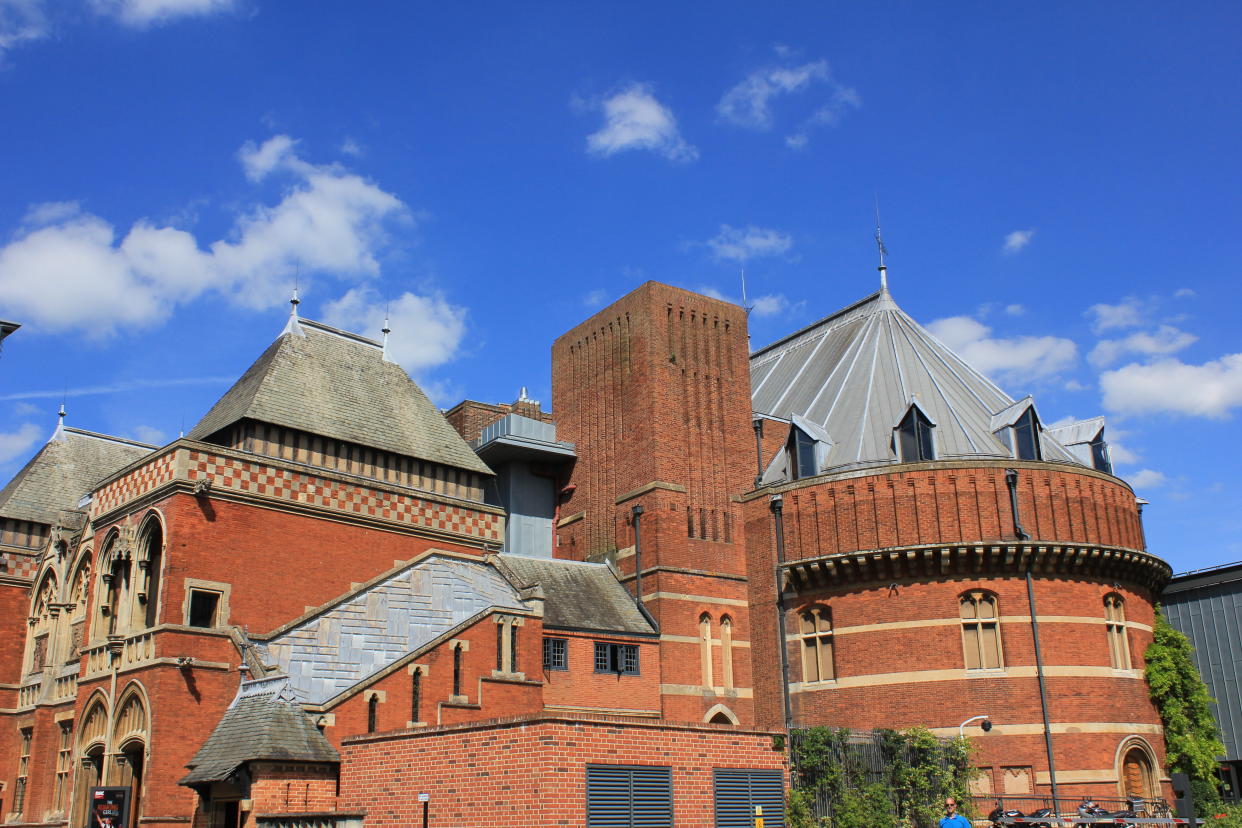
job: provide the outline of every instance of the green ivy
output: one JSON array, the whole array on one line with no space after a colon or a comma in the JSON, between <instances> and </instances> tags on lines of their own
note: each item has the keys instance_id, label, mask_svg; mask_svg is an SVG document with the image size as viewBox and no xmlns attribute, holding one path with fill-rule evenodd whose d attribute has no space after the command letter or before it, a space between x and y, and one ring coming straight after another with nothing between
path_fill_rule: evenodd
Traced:
<instances>
[{"instance_id":1,"label":"green ivy","mask_svg":"<svg viewBox=\"0 0 1242 828\"><path fill-rule=\"evenodd\" d=\"M858 736L848 730L819 727L798 732L793 744L793 758L798 769L797 780L786 811L789 828L901 828L905 826L935 826L942 813L943 797L952 795L969 811L968 786L974 771L970 762L970 749L968 740L941 740L922 727L905 731L877 730L861 745ZM815 818L816 802L827 803L832 817Z\"/></svg>"},{"instance_id":2,"label":"green ivy","mask_svg":"<svg viewBox=\"0 0 1242 828\"><path fill-rule=\"evenodd\" d=\"M1190 779L1200 815L1206 814L1221 803L1217 773L1219 760L1226 753L1210 705L1214 703L1193 662L1193 648L1186 636L1169 625L1157 606L1152 642L1145 652L1145 674L1151 698L1161 716L1166 746L1166 760L1170 771L1185 773Z\"/></svg>"}]
</instances>

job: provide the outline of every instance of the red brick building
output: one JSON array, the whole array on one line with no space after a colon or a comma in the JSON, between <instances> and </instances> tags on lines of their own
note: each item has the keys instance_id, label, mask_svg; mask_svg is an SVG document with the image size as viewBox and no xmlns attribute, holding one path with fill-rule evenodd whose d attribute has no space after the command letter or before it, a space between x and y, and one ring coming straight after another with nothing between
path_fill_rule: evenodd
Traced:
<instances>
[{"instance_id":1,"label":"red brick building","mask_svg":"<svg viewBox=\"0 0 1242 828\"><path fill-rule=\"evenodd\" d=\"M637 815L687 826L731 825L758 804L778 812L786 758L776 738L787 726L930 727L949 736L967 718L988 713L997 727L978 739L983 791L1044 793L1053 781L1044 721L1061 794L1159 793L1164 744L1139 671L1166 565L1145 552L1134 493L1108 469L1102 420L1044 429L1030 399L1014 402L900 312L886 290L752 355L741 307L650 282L557 339L552 348L553 413L523 396L508 406L467 401L442 415L377 342L292 316L284 332L184 438L156 448L63 427L0 494L0 812L9 824L85 826L96 786L129 790L127 825L403 825L419 818L423 793L436 825L631 824Z\"/></svg>"}]
</instances>

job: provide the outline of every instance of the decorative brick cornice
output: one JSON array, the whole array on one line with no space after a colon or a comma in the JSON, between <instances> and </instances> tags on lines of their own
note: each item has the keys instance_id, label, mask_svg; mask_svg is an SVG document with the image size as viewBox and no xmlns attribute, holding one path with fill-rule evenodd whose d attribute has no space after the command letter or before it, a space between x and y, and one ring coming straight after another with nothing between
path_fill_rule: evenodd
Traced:
<instances>
[{"instance_id":1,"label":"decorative brick cornice","mask_svg":"<svg viewBox=\"0 0 1242 828\"><path fill-rule=\"evenodd\" d=\"M785 589L796 593L825 588L960 577L1021 576L1029 569L1035 576L1099 577L1140 585L1158 593L1172 575L1172 570L1163 560L1139 550L1095 545L1040 543L989 543L917 546L841 553L793 561L784 565Z\"/></svg>"}]
</instances>

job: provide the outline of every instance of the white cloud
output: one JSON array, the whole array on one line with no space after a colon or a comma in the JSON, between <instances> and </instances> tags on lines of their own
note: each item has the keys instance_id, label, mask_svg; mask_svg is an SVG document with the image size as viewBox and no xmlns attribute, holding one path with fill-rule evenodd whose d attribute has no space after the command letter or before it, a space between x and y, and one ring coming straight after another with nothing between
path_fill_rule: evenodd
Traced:
<instances>
[{"instance_id":1,"label":"white cloud","mask_svg":"<svg viewBox=\"0 0 1242 828\"><path fill-rule=\"evenodd\" d=\"M605 122L602 128L587 137L587 152L605 157L628 150L651 150L673 161L686 162L697 160L698 150L685 142L680 133L673 113L656 99L647 85L634 84L601 102Z\"/></svg>"},{"instance_id":2,"label":"white cloud","mask_svg":"<svg viewBox=\"0 0 1242 828\"><path fill-rule=\"evenodd\" d=\"M212 290L241 305L259 309L284 302L295 273L338 279L360 281L379 273L378 252L387 244L386 223L410 215L400 199L338 166L310 164L297 156L293 139L277 135L261 146L247 144L238 155L245 172L253 181L283 172L293 183L275 206L256 205L237 217L230 235L204 246L188 232L141 219L120 239L113 225L97 215L72 211L67 204L34 206L14 240L0 248L0 310L27 321L37 330L75 330L101 338L121 328L151 325L167 317L177 305ZM32 228L32 217L49 223Z\"/></svg>"},{"instance_id":3,"label":"white cloud","mask_svg":"<svg viewBox=\"0 0 1242 828\"><path fill-rule=\"evenodd\" d=\"M1184 287L1175 291L1173 295L1176 298L1194 298L1197 294L1193 289Z\"/></svg>"},{"instance_id":4,"label":"white cloud","mask_svg":"<svg viewBox=\"0 0 1242 828\"><path fill-rule=\"evenodd\" d=\"M937 320L926 326L933 334L980 372L995 379L1024 385L1032 380L1053 376L1073 366L1077 360L1077 347L1071 340L1050 336L1021 336L1009 338L995 338L990 336L992 329L969 317L959 316Z\"/></svg>"},{"instance_id":5,"label":"white cloud","mask_svg":"<svg viewBox=\"0 0 1242 828\"><path fill-rule=\"evenodd\" d=\"M339 149L341 153L355 157L361 157L365 152L364 147L357 141L351 137L346 136Z\"/></svg>"},{"instance_id":6,"label":"white cloud","mask_svg":"<svg viewBox=\"0 0 1242 828\"><path fill-rule=\"evenodd\" d=\"M593 308L601 307L607 302L608 294L606 290L601 288L597 288L587 293L583 298L583 304L588 307Z\"/></svg>"},{"instance_id":7,"label":"white cloud","mask_svg":"<svg viewBox=\"0 0 1242 828\"><path fill-rule=\"evenodd\" d=\"M328 324L378 338L387 312L391 329L388 350L391 359L413 374L441 365L457 355L466 331L466 309L449 303L441 294L418 295L408 291L390 302L385 302L374 289L365 286L352 288L339 298L325 306L324 319Z\"/></svg>"},{"instance_id":8,"label":"white cloud","mask_svg":"<svg viewBox=\"0 0 1242 828\"><path fill-rule=\"evenodd\" d=\"M1104 405L1108 410L1128 415L1165 413L1221 419L1227 417L1233 408L1242 406L1242 353L1235 353L1200 365L1186 364L1175 358L1166 358L1147 364L1132 363L1117 369L1103 372L1100 377Z\"/></svg>"},{"instance_id":9,"label":"white cloud","mask_svg":"<svg viewBox=\"0 0 1242 828\"><path fill-rule=\"evenodd\" d=\"M166 441L166 437L165 432L157 428L147 425L138 425L132 431L133 438L139 442L162 446Z\"/></svg>"},{"instance_id":10,"label":"white cloud","mask_svg":"<svg viewBox=\"0 0 1242 828\"><path fill-rule=\"evenodd\" d=\"M0 432L0 464L8 462L22 455L32 447L41 435L42 431L39 427L32 423L24 423L16 431L8 432Z\"/></svg>"},{"instance_id":11,"label":"white cloud","mask_svg":"<svg viewBox=\"0 0 1242 828\"><path fill-rule=\"evenodd\" d=\"M238 152L238 158L248 179L258 182L279 167L298 161L294 151L297 142L288 135L276 135L266 141L261 145L257 145L252 141L247 141Z\"/></svg>"},{"instance_id":12,"label":"white cloud","mask_svg":"<svg viewBox=\"0 0 1242 828\"><path fill-rule=\"evenodd\" d=\"M78 215L81 211L80 203L76 201L65 201L61 202L47 202L30 205L21 223L24 228L32 229L64 221Z\"/></svg>"},{"instance_id":13,"label":"white cloud","mask_svg":"<svg viewBox=\"0 0 1242 828\"><path fill-rule=\"evenodd\" d=\"M1004 310L1007 315L1014 316L1020 316L1025 315L1026 309L1022 304L1008 304Z\"/></svg>"},{"instance_id":14,"label":"white cloud","mask_svg":"<svg viewBox=\"0 0 1242 828\"><path fill-rule=\"evenodd\" d=\"M722 223L719 234L705 242L717 260L743 262L758 257L781 255L789 251L792 246L792 237L777 230L749 225L744 228L737 228Z\"/></svg>"},{"instance_id":15,"label":"white cloud","mask_svg":"<svg viewBox=\"0 0 1242 828\"><path fill-rule=\"evenodd\" d=\"M1119 440L1124 439L1118 436L1120 432L1111 432L1106 432L1106 439L1110 457L1115 465L1132 465L1140 461L1141 457L1137 452L1130 449Z\"/></svg>"},{"instance_id":16,"label":"white cloud","mask_svg":"<svg viewBox=\"0 0 1242 828\"><path fill-rule=\"evenodd\" d=\"M776 124L772 105L776 98L806 91L818 85L827 88L827 99L820 104L784 142L792 149L803 149L809 141L808 131L816 125L836 126L846 113L861 106L861 100L856 90L842 84L835 79L826 60L822 59L796 66L790 65L765 67L753 71L723 95L716 108L719 117L724 121L735 125L758 130L769 130Z\"/></svg>"},{"instance_id":17,"label":"white cloud","mask_svg":"<svg viewBox=\"0 0 1242 828\"><path fill-rule=\"evenodd\" d=\"M49 32L48 22L44 12L42 0L0 0L0 62L7 51L23 43L39 40L47 36Z\"/></svg>"},{"instance_id":18,"label":"white cloud","mask_svg":"<svg viewBox=\"0 0 1242 828\"><path fill-rule=\"evenodd\" d=\"M30 403L20 402L13 407L14 415L18 417L27 417L39 413L42 409Z\"/></svg>"},{"instance_id":19,"label":"white cloud","mask_svg":"<svg viewBox=\"0 0 1242 828\"><path fill-rule=\"evenodd\" d=\"M770 294L757 297L753 300L752 311L755 316L764 317L777 316L790 307L790 301L782 294Z\"/></svg>"},{"instance_id":20,"label":"white cloud","mask_svg":"<svg viewBox=\"0 0 1242 828\"><path fill-rule=\"evenodd\" d=\"M235 6L235 0L91 0L92 5L98 13L113 16L125 25L140 28L167 23L179 18L199 16L203 16L228 10Z\"/></svg>"},{"instance_id":21,"label":"white cloud","mask_svg":"<svg viewBox=\"0 0 1242 828\"><path fill-rule=\"evenodd\" d=\"M1020 251L1030 243L1036 231L1033 229L1017 230L1009 233L1005 236L1002 248L1003 252L1011 254Z\"/></svg>"},{"instance_id":22,"label":"white cloud","mask_svg":"<svg viewBox=\"0 0 1242 828\"><path fill-rule=\"evenodd\" d=\"M1166 476L1161 472L1145 468L1131 475L1129 475L1127 479L1131 486L1137 488L1154 488L1163 485L1167 480Z\"/></svg>"},{"instance_id":23,"label":"white cloud","mask_svg":"<svg viewBox=\"0 0 1242 828\"><path fill-rule=\"evenodd\" d=\"M1090 351L1089 360L1097 367L1105 367L1115 362L1126 354L1135 353L1149 355L1167 355L1182 350L1197 341L1198 337L1170 325L1162 325L1153 332L1136 332L1124 338L1115 340L1102 340Z\"/></svg>"},{"instance_id":24,"label":"white cloud","mask_svg":"<svg viewBox=\"0 0 1242 828\"><path fill-rule=\"evenodd\" d=\"M1088 309L1087 315L1092 318L1092 328L1098 333L1102 333L1108 330L1135 327L1143 323L1145 314L1145 309L1142 302L1136 297L1128 297L1119 303L1111 305L1105 303L1095 304Z\"/></svg>"}]
</instances>

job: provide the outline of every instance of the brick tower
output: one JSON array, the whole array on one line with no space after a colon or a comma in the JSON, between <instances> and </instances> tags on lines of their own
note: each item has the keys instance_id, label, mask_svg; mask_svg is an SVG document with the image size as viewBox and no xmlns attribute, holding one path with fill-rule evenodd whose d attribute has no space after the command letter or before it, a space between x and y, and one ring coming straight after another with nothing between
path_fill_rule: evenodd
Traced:
<instances>
[{"instance_id":1,"label":"brick tower","mask_svg":"<svg viewBox=\"0 0 1242 828\"><path fill-rule=\"evenodd\" d=\"M751 423L746 317L739 306L650 281L555 340L553 350L553 400L560 435L575 443L579 459L559 508L557 556L585 560L611 559L659 625L661 702L666 719L750 723L753 719L745 556L737 494L751 488ZM641 577L636 580L635 507L641 507L639 522Z\"/></svg>"}]
</instances>

